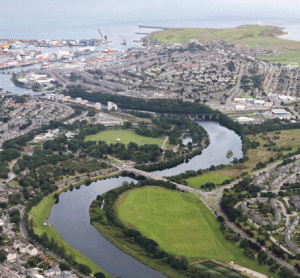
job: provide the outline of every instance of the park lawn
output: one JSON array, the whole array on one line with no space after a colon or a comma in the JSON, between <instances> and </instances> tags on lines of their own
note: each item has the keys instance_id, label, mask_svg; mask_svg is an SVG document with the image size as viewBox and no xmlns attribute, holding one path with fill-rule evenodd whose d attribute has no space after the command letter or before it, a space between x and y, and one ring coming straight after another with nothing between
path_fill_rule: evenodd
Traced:
<instances>
[{"instance_id":1,"label":"park lawn","mask_svg":"<svg viewBox=\"0 0 300 278\"><path fill-rule=\"evenodd\" d=\"M133 142L138 144L140 146L146 144L156 144L160 147L161 147L163 143L165 138L164 137L154 138L149 137L141 136L130 130L106 130L93 135L87 135L84 141L105 141L109 146L112 142L114 144L119 142L127 145L129 142ZM120 139L119 141L116 139Z\"/></svg>"},{"instance_id":2,"label":"park lawn","mask_svg":"<svg viewBox=\"0 0 300 278\"><path fill-rule=\"evenodd\" d=\"M127 196L117 206L118 217L124 222L140 230L143 235L156 241L164 251L179 255L183 255L187 257L192 261L199 261L199 259L214 259L229 263L228 262L233 261L238 264L274 277L277 276L270 273L267 267L260 266L257 261L249 260L236 245L225 239L225 235L220 230L220 224L212 213L203 203L198 197L184 194L180 194L180 192L170 190L153 188L138 188L130 191L129 193L125 192Z\"/></svg>"},{"instance_id":3,"label":"park lawn","mask_svg":"<svg viewBox=\"0 0 300 278\"><path fill-rule=\"evenodd\" d=\"M187 179L188 185L193 188L198 189L203 185L209 182L211 182L217 185L218 184L223 184L221 183L228 179L231 179L231 177L229 176L217 173L210 173L212 174L208 174L195 177Z\"/></svg>"},{"instance_id":4,"label":"park lawn","mask_svg":"<svg viewBox=\"0 0 300 278\"><path fill-rule=\"evenodd\" d=\"M55 204L55 200L52 193L51 195L45 198L35 207L30 211L30 216L33 220L33 226L35 233L41 236L45 231L49 239L53 238L57 242L59 246L63 246L68 254L74 255L77 262L84 264L90 267L93 273L100 272L106 273L107 277L112 277L102 269L96 264L87 258L82 254L65 241L61 235L57 232L53 226L44 226L44 220L49 218L51 211L52 206Z\"/></svg>"}]
</instances>

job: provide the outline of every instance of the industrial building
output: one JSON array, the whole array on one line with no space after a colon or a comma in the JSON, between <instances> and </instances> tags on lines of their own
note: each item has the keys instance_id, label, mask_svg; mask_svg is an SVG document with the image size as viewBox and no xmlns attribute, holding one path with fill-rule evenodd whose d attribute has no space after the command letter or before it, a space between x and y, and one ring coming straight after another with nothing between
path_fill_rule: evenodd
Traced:
<instances>
[{"instance_id":1,"label":"industrial building","mask_svg":"<svg viewBox=\"0 0 300 278\"><path fill-rule=\"evenodd\" d=\"M291 117L291 113L287 111L284 109L272 109L271 111L274 117L283 118L281 119L285 118L289 119Z\"/></svg>"}]
</instances>

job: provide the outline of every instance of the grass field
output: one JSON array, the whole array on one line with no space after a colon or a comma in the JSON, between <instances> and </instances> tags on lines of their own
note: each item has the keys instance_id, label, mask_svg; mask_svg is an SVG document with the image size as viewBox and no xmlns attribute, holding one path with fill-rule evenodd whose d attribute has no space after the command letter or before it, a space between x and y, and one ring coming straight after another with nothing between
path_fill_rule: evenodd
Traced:
<instances>
[{"instance_id":1,"label":"grass field","mask_svg":"<svg viewBox=\"0 0 300 278\"><path fill-rule=\"evenodd\" d=\"M146 236L154 240L166 251L178 255L183 255L188 257L194 261L201 258L216 259L225 262L233 261L238 264L242 265L257 271L270 275L267 269L256 262L252 261L245 257L240 249L230 242L226 240L224 235L219 228L219 223L214 216L200 200L194 197L174 191L154 188L138 188L130 191L121 203L117 207L117 211L121 220L134 226Z\"/></svg>"},{"instance_id":2,"label":"grass field","mask_svg":"<svg viewBox=\"0 0 300 278\"><path fill-rule=\"evenodd\" d=\"M202 42L209 40L221 40L242 45L247 45L251 48L258 44L260 48L277 50L280 51L284 51L284 53L267 57L265 56L258 57L259 59L269 61L275 63L280 63L284 65L292 63L300 63L300 42L288 40L276 36L284 34L280 27L272 26L245 25L236 28L218 29L206 28L168 29L154 33L149 36L150 39L156 39L158 42L165 43L171 42L180 43L188 42L192 39L196 39Z\"/></svg>"},{"instance_id":3,"label":"grass field","mask_svg":"<svg viewBox=\"0 0 300 278\"><path fill-rule=\"evenodd\" d=\"M134 131L126 130L106 130L108 131L103 131L93 135L88 135L85 139L85 141L104 141L109 145L112 143L119 143L117 142L123 143L127 145L129 142L133 142L138 144L140 147L140 145L149 144L157 144L160 148L163 143L165 138L164 137L154 138L137 135ZM116 139L120 139L119 141Z\"/></svg>"},{"instance_id":4,"label":"grass field","mask_svg":"<svg viewBox=\"0 0 300 278\"><path fill-rule=\"evenodd\" d=\"M91 261L78 251L65 241L52 225L50 226L44 226L44 220L49 218L52 206L54 205L55 201L52 194L41 201L37 206L33 208L30 214L33 220L33 224L34 230L36 234L41 235L45 232L47 233L49 240L52 238L59 244L57 245L63 246L68 254L71 254L75 256L76 261L84 264L90 267L94 273L98 272L102 272L106 273L107 277L112 277L97 265Z\"/></svg>"},{"instance_id":5,"label":"grass field","mask_svg":"<svg viewBox=\"0 0 300 278\"><path fill-rule=\"evenodd\" d=\"M262 134L258 134L256 135L248 135L247 137L251 141L260 141L260 146L255 149L250 149L247 151L247 155L249 158L249 160L243 164L249 169L254 168L258 162L267 162L270 157L274 157L278 153L268 149L267 147L262 146L268 142L264 139ZM300 130L282 130L280 135L274 132L270 132L266 133L265 138L269 137L272 141L276 143L276 148L285 147L291 147L295 150L300 146L300 142L298 139L300 135ZM274 136L278 136L280 139L274 139ZM282 154L286 154L285 150Z\"/></svg>"},{"instance_id":6,"label":"grass field","mask_svg":"<svg viewBox=\"0 0 300 278\"><path fill-rule=\"evenodd\" d=\"M215 185L220 184L224 181L231 178L232 177L228 176L222 174L216 173L211 173L213 174L208 174L195 177L187 179L187 181L190 187L197 189L201 188L200 187L208 182L211 182L217 184Z\"/></svg>"}]
</instances>

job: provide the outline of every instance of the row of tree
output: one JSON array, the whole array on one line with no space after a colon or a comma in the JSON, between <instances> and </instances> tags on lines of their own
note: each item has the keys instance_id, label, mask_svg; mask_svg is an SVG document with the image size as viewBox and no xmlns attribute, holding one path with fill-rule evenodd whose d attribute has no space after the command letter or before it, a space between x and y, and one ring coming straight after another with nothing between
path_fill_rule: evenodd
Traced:
<instances>
[{"instance_id":1,"label":"row of tree","mask_svg":"<svg viewBox=\"0 0 300 278\"><path fill-rule=\"evenodd\" d=\"M124 182L122 186L118 188L109 191L103 195L99 195L92 203L90 209L91 222L97 222L105 226L109 225L117 229L116 236L125 240L130 243L139 245L144 251L147 256L153 259L158 260L162 263L166 264L189 277L212 277L210 274L195 267L190 265L189 260L183 256L178 256L168 253L161 249L157 242L142 235L139 231L132 229L128 229L119 219L114 208L116 200L124 192L136 188L146 186L159 186L173 190L177 187L169 182L157 181L153 180L149 181L141 181L136 184L132 183ZM104 210L100 209L104 204Z\"/></svg>"}]
</instances>

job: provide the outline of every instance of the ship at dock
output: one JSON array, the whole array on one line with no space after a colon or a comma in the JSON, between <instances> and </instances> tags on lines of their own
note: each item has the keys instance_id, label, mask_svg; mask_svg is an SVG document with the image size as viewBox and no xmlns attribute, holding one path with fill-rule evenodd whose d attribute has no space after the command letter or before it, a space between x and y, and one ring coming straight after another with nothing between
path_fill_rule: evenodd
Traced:
<instances>
[{"instance_id":1,"label":"ship at dock","mask_svg":"<svg viewBox=\"0 0 300 278\"><path fill-rule=\"evenodd\" d=\"M104 53L112 53L115 51L113 50L108 47L104 50L101 51Z\"/></svg>"}]
</instances>

